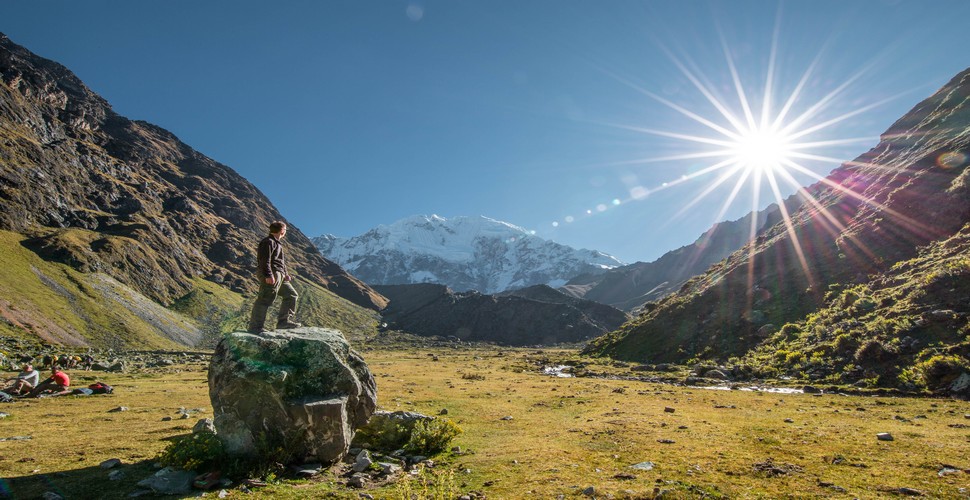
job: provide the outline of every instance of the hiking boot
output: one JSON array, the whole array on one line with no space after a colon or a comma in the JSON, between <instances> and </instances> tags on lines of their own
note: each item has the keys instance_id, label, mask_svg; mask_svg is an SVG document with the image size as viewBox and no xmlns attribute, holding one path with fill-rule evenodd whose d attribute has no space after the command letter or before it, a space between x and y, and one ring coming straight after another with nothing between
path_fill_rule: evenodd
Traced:
<instances>
[{"instance_id":1,"label":"hiking boot","mask_svg":"<svg viewBox=\"0 0 970 500\"><path fill-rule=\"evenodd\" d=\"M270 331L263 327L258 327L260 328L252 328L248 329L248 333L253 334L257 334L267 333Z\"/></svg>"},{"instance_id":2,"label":"hiking boot","mask_svg":"<svg viewBox=\"0 0 970 500\"><path fill-rule=\"evenodd\" d=\"M301 327L304 326L300 323L288 321L286 322L277 324L277 329L292 329Z\"/></svg>"}]
</instances>

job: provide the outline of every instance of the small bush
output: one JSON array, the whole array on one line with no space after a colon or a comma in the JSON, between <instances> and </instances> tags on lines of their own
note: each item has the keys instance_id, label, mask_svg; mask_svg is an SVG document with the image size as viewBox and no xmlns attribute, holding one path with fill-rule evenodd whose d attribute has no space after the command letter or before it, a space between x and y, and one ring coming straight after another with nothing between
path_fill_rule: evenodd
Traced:
<instances>
[{"instance_id":1,"label":"small bush","mask_svg":"<svg viewBox=\"0 0 970 500\"><path fill-rule=\"evenodd\" d=\"M204 432L181 438L171 442L158 459L163 465L176 467L188 470L205 470L209 467L219 464L225 460L225 452L221 441L212 433Z\"/></svg>"},{"instance_id":2,"label":"small bush","mask_svg":"<svg viewBox=\"0 0 970 500\"><path fill-rule=\"evenodd\" d=\"M447 419L436 418L431 420L420 420L416 423L404 448L408 453L431 456L445 451L452 440L463 432L459 426Z\"/></svg>"},{"instance_id":3,"label":"small bush","mask_svg":"<svg viewBox=\"0 0 970 500\"><path fill-rule=\"evenodd\" d=\"M854 359L861 364L866 365L876 364L886 360L894 354L894 350L881 341L875 339L871 339L862 344L854 354Z\"/></svg>"},{"instance_id":4,"label":"small bush","mask_svg":"<svg viewBox=\"0 0 970 500\"><path fill-rule=\"evenodd\" d=\"M953 382L959 375L965 371L970 371L970 363L962 357L956 356L936 355L925 361L918 363L914 366L914 371L920 375L928 388L933 389L943 388Z\"/></svg>"}]
</instances>

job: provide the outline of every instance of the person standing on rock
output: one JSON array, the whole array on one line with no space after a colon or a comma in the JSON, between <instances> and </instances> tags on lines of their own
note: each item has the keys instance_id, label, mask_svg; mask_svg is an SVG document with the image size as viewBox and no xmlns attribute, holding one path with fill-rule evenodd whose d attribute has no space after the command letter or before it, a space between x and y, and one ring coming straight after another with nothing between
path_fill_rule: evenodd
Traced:
<instances>
[{"instance_id":1,"label":"person standing on rock","mask_svg":"<svg viewBox=\"0 0 970 500\"><path fill-rule=\"evenodd\" d=\"M291 278L287 273L285 258L281 242L288 228L284 222L274 221L269 226L269 235L259 242L257 253L257 276L260 281L260 288L253 307L248 329L250 333L261 333L266 332L265 325L266 316L269 308L279 295L282 299L277 320L276 329L287 329L296 328L302 325L293 321L296 309L298 295L291 283Z\"/></svg>"}]
</instances>

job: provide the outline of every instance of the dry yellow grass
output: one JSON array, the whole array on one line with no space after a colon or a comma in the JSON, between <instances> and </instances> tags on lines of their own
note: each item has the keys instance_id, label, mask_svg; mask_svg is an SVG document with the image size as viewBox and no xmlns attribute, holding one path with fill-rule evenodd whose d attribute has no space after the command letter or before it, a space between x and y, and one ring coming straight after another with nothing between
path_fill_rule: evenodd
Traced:
<instances>
[{"instance_id":1,"label":"dry yellow grass","mask_svg":"<svg viewBox=\"0 0 970 500\"><path fill-rule=\"evenodd\" d=\"M435 470L454 472L457 493L482 492L490 498L534 498L579 497L591 485L597 498L652 498L656 491L667 490L665 498L692 498L706 495L736 498L893 497L904 487L938 498L970 497L970 473L956 472L940 475L944 465L970 469L970 403L964 401L900 398L717 391L641 382L584 378L554 378L538 374L530 350L466 349L375 349L363 353L378 382L380 407L389 410L407 409L437 415L442 409L466 431L454 443L463 453L437 456ZM15 498L27 498L55 490L70 498L122 498L136 489L134 483L152 473L151 460L168 444L167 438L187 433L198 417L211 416L204 373L199 366L183 366L179 372L103 376L116 386L116 395L18 402L0 408L12 416L0 421L0 437L32 435L32 440L0 442L0 470ZM245 496L258 498L357 497L357 492L341 486L339 477L327 475L312 481L282 481ZM109 458L122 458L126 479L112 483L98 464ZM366 491L377 498L398 498L401 488L389 486ZM179 407L204 409L189 420L177 420ZM635 470L628 466L648 461L654 464L652 471ZM895 441L878 441L876 433L891 432ZM130 407L128 412L106 413L117 405Z\"/></svg>"}]
</instances>

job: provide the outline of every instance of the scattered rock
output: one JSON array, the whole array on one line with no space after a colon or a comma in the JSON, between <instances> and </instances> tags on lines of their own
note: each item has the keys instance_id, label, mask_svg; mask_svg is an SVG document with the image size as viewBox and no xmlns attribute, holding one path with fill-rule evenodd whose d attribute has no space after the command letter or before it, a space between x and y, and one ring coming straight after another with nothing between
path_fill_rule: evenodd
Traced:
<instances>
[{"instance_id":1,"label":"scattered rock","mask_svg":"<svg viewBox=\"0 0 970 500\"><path fill-rule=\"evenodd\" d=\"M615 474L613 477L614 479L623 480L635 480L637 476L633 474L629 473L622 472L622 473Z\"/></svg>"},{"instance_id":2,"label":"scattered rock","mask_svg":"<svg viewBox=\"0 0 970 500\"><path fill-rule=\"evenodd\" d=\"M506 421L510 421L514 419L513 418L512 416L505 416L500 419L501 420Z\"/></svg>"},{"instance_id":3,"label":"scattered rock","mask_svg":"<svg viewBox=\"0 0 970 500\"><path fill-rule=\"evenodd\" d=\"M675 442L674 440L668 439L658 439L657 442L663 444L674 444Z\"/></svg>"},{"instance_id":4,"label":"scattered rock","mask_svg":"<svg viewBox=\"0 0 970 500\"><path fill-rule=\"evenodd\" d=\"M124 471L119 469L120 470L115 470L111 471L108 475L108 479L111 481L117 481L122 479L126 476L125 475Z\"/></svg>"},{"instance_id":5,"label":"scattered rock","mask_svg":"<svg viewBox=\"0 0 970 500\"><path fill-rule=\"evenodd\" d=\"M121 464L121 460L116 458L106 460L100 463L100 467L104 469L111 469Z\"/></svg>"},{"instance_id":6,"label":"scattered rock","mask_svg":"<svg viewBox=\"0 0 970 500\"><path fill-rule=\"evenodd\" d=\"M319 475L322 470L322 464L316 463L312 464L307 464L291 466L291 468L297 477L306 479L312 477Z\"/></svg>"},{"instance_id":7,"label":"scattered rock","mask_svg":"<svg viewBox=\"0 0 970 500\"><path fill-rule=\"evenodd\" d=\"M444 408L440 410L438 414L441 415L448 415L449 411L447 408Z\"/></svg>"},{"instance_id":8,"label":"scattered rock","mask_svg":"<svg viewBox=\"0 0 970 500\"><path fill-rule=\"evenodd\" d=\"M652 462L646 461L628 466L633 469L647 471L652 470L656 465Z\"/></svg>"},{"instance_id":9,"label":"scattered rock","mask_svg":"<svg viewBox=\"0 0 970 500\"><path fill-rule=\"evenodd\" d=\"M891 434L887 432L888 433L880 433L876 436L878 440L883 441L892 441L895 439L894 438Z\"/></svg>"},{"instance_id":10,"label":"scattered rock","mask_svg":"<svg viewBox=\"0 0 970 500\"><path fill-rule=\"evenodd\" d=\"M170 416L166 416L162 418L161 421L170 421L174 419Z\"/></svg>"},{"instance_id":11,"label":"scattered rock","mask_svg":"<svg viewBox=\"0 0 970 500\"><path fill-rule=\"evenodd\" d=\"M906 487L902 487L894 490L900 494L910 496L925 496L925 492L911 488Z\"/></svg>"},{"instance_id":12,"label":"scattered rock","mask_svg":"<svg viewBox=\"0 0 970 500\"><path fill-rule=\"evenodd\" d=\"M373 463L370 454L369 450L362 450L356 457L356 459L352 469L355 472L363 472L369 468Z\"/></svg>"},{"instance_id":13,"label":"scattered rock","mask_svg":"<svg viewBox=\"0 0 970 500\"><path fill-rule=\"evenodd\" d=\"M128 411L130 409L129 408L124 406L121 406L108 410L109 413L122 412Z\"/></svg>"},{"instance_id":14,"label":"scattered rock","mask_svg":"<svg viewBox=\"0 0 970 500\"><path fill-rule=\"evenodd\" d=\"M822 389L809 385L806 385L802 387L802 389L803 393L808 394L821 394L823 393Z\"/></svg>"},{"instance_id":15,"label":"scattered rock","mask_svg":"<svg viewBox=\"0 0 970 500\"><path fill-rule=\"evenodd\" d=\"M190 417L191 416L187 413L182 413L179 418L180 419L189 419Z\"/></svg>"},{"instance_id":16,"label":"scattered rock","mask_svg":"<svg viewBox=\"0 0 970 500\"><path fill-rule=\"evenodd\" d=\"M167 495L180 495L192 492L192 484L197 474L192 471L188 471L172 467L166 467L157 472L151 477L138 482L137 485L143 487L148 488L156 493Z\"/></svg>"},{"instance_id":17,"label":"scattered rock","mask_svg":"<svg viewBox=\"0 0 970 500\"><path fill-rule=\"evenodd\" d=\"M4 412L0 412L0 419L9 417L10 416L9 414Z\"/></svg>"},{"instance_id":18,"label":"scattered rock","mask_svg":"<svg viewBox=\"0 0 970 500\"><path fill-rule=\"evenodd\" d=\"M237 332L224 336L216 348L209 370L209 386L217 434L231 456L248 456L261 454L260 446L286 446L295 461L309 461L330 464L346 455L356 429L366 424L376 408L376 384L363 359L353 350L339 331L323 328L303 327L296 329L255 335ZM265 429L263 422L273 422L271 429ZM256 439L262 434L267 439Z\"/></svg>"},{"instance_id":19,"label":"scattered rock","mask_svg":"<svg viewBox=\"0 0 970 500\"><path fill-rule=\"evenodd\" d=\"M582 495L591 497L595 496L595 488L592 486L590 486L586 488L582 491Z\"/></svg>"},{"instance_id":20,"label":"scattered rock","mask_svg":"<svg viewBox=\"0 0 970 500\"><path fill-rule=\"evenodd\" d=\"M0 437L0 442L10 441L14 441L31 440L33 436L11 436L13 437L1 438Z\"/></svg>"},{"instance_id":21,"label":"scattered rock","mask_svg":"<svg viewBox=\"0 0 970 500\"><path fill-rule=\"evenodd\" d=\"M669 407L665 407L664 410L665 413L673 413L676 411L675 408Z\"/></svg>"},{"instance_id":22,"label":"scattered rock","mask_svg":"<svg viewBox=\"0 0 970 500\"><path fill-rule=\"evenodd\" d=\"M754 471L762 472L772 477L785 475L798 472L802 472L802 467L794 464L775 464L771 458L770 458L762 462L753 464Z\"/></svg>"},{"instance_id":23,"label":"scattered rock","mask_svg":"<svg viewBox=\"0 0 970 500\"><path fill-rule=\"evenodd\" d=\"M386 475L392 475L396 474L402 470L400 466L396 464L385 462L380 462L376 463L381 467L381 474Z\"/></svg>"},{"instance_id":24,"label":"scattered rock","mask_svg":"<svg viewBox=\"0 0 970 500\"><path fill-rule=\"evenodd\" d=\"M347 486L354 488L361 488L365 486L367 479L368 475L361 473L354 473L348 480Z\"/></svg>"},{"instance_id":25,"label":"scattered rock","mask_svg":"<svg viewBox=\"0 0 970 500\"><path fill-rule=\"evenodd\" d=\"M786 423L794 423L794 420L790 418L787 418L783 421Z\"/></svg>"},{"instance_id":26,"label":"scattered rock","mask_svg":"<svg viewBox=\"0 0 970 500\"><path fill-rule=\"evenodd\" d=\"M198 421L194 426L191 433L196 434L205 433L216 434L216 429L213 420L209 418L203 418Z\"/></svg>"}]
</instances>

